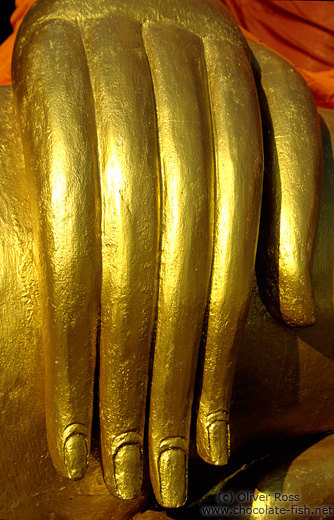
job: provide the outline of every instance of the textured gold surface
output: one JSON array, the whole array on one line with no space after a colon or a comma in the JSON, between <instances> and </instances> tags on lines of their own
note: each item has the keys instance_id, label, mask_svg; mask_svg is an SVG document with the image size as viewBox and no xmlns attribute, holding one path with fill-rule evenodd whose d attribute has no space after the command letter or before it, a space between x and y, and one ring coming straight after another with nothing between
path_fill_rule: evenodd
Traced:
<instances>
[{"instance_id":1,"label":"textured gold surface","mask_svg":"<svg viewBox=\"0 0 334 520\"><path fill-rule=\"evenodd\" d=\"M0 226L3 261L1 265L1 436L0 515L11 519L128 519L150 503L144 434L147 392L150 398L148 433L150 476L156 498L164 507L178 507L186 501L191 412L199 347L202 338L197 420L197 447L202 458L213 464L226 464L231 442L233 451L256 439L256 456L262 440L333 429L333 264L333 165L327 127L323 125L323 139L327 142L325 193L313 271L318 324L306 330L290 329L271 318L255 289L242 342L251 291L261 203L263 154L259 106L246 45L232 19L218 1L124 2L42 1L31 10L18 36L13 68L15 103L23 139L23 149L14 115L11 88L1 88ZM271 225L260 229L261 253L265 268L258 267L258 277L268 289L262 290L267 306L289 323L305 325L313 321L311 270L321 186L319 127L313 104L295 72L267 52L253 48L263 75L258 87L265 130L269 112L275 132L264 140L267 153L265 189ZM96 343L100 346L99 396L103 481L97 451L89 454ZM281 139L285 121L277 107L285 99L292 130ZM270 157L275 146L281 162L278 169ZM230 406L235 365L237 369L232 411ZM330 126L333 116L323 113Z\"/></svg>"},{"instance_id":2,"label":"textured gold surface","mask_svg":"<svg viewBox=\"0 0 334 520\"><path fill-rule=\"evenodd\" d=\"M101 285L100 379L99 384L102 464L106 484L115 497L133 498L140 488L142 455L133 464L132 478L128 478L119 459L135 444L142 454L146 401L153 326L156 320L148 435L151 482L159 503L178 506L185 502L191 412L198 352L211 287L212 297L208 325L208 362L229 372L222 380L223 392L216 397L220 407L229 410L237 343L235 329L242 331L249 302L257 237L262 183L262 145L259 112L247 45L228 11L217 2L142 2L92 2L38 2L27 15L16 43L13 62L14 98L21 131L39 253L38 268L43 310L48 444L56 469L64 476L75 479L86 470L82 450L90 445L92 390L99 295ZM158 469L163 450L180 449L186 458L170 480L168 471ZM213 393L205 382L200 416L206 425ZM234 323L224 316L225 326L213 331L229 306ZM250 115L243 119L245 140L237 139L243 113ZM200 450L208 458L208 445L198 434ZM222 52L228 61L217 66L213 56ZM239 280L240 266L233 260L241 254L244 278ZM218 353L218 344L227 336L223 358ZM169 487L185 489L178 495L167 491ZM223 162L229 158L230 169L223 173ZM237 278L241 291L237 297L234 289ZM243 181L237 177L246 164ZM222 278L226 280L222 293Z\"/></svg>"},{"instance_id":3,"label":"textured gold surface","mask_svg":"<svg viewBox=\"0 0 334 520\"><path fill-rule=\"evenodd\" d=\"M333 490L334 478L331 463L334 445L334 438L333 434L322 439L298 453L294 454L293 461L289 452L282 455L281 460L276 460L271 470L257 478L257 486L254 494L259 497L263 493L269 497L266 501L255 499L252 505L255 511L248 517L252 520L267 520L268 516L274 520L281 520L283 515L287 520L294 520L299 516L306 520L327 518L333 516L334 495ZM284 515L278 513L283 500L279 501L275 493L289 498L289 504ZM276 514L261 514L264 505L275 511L276 506Z\"/></svg>"},{"instance_id":4,"label":"textured gold surface","mask_svg":"<svg viewBox=\"0 0 334 520\"><path fill-rule=\"evenodd\" d=\"M177 29L150 26L145 28L144 37L149 59L152 64L152 76L156 97L157 114L163 185L163 211L161 255L159 278L159 296L150 407L149 440L151 480L160 504L171 506L172 491L167 494L169 472L161 469L162 451L173 447L172 451L177 485L172 486L181 490L176 496L175 505L182 505L186 499L185 462L177 453L188 453L189 436L195 369L210 280L213 222L213 167L210 119L205 81L205 74L200 42L195 37Z\"/></svg>"},{"instance_id":5,"label":"textured gold surface","mask_svg":"<svg viewBox=\"0 0 334 520\"><path fill-rule=\"evenodd\" d=\"M45 388L46 399L48 442L53 462L60 473L70 477L65 462L68 458L64 451L67 440L71 435L81 434L89 447L92 415L93 379L95 364L95 348L99 306L101 269L100 226L100 202L97 172L97 145L92 93L89 81L85 75L87 68L86 59L81 39L74 28L56 23L52 28L54 36L62 41L66 55L62 49L53 49L53 44L46 26L35 32L30 43L30 51L26 61L17 67L17 76L29 74L39 78L38 82L21 82L16 90L20 113L21 128L32 213L34 232L38 242L38 267L44 340L45 366L47 384ZM47 60L40 57L43 50L52 54L52 59ZM83 473L85 468L77 468L77 473ZM71 95L76 99L75 105L71 99ZM71 90L66 89L70 80ZM77 463L84 460L76 457Z\"/></svg>"},{"instance_id":6,"label":"textured gold surface","mask_svg":"<svg viewBox=\"0 0 334 520\"><path fill-rule=\"evenodd\" d=\"M111 496L104 485L98 461L91 455L88 471L83 481L73 482L59 477L52 466L46 442L44 396L44 377L42 353L41 324L38 313L39 300L27 187L23 176L23 158L18 131L13 115L10 87L0 90L2 107L1 118L1 229L3 261L1 265L2 314L1 323L1 440L3 448L1 452L1 515L9 519L43 520L53 513L53 518L65 518L71 520L111 518L131 519L132 512L140 510L149 502L146 494L136 501L119 501ZM333 429L334 413L332 402L334 373L333 352L333 274L334 256L332 235L334 207L333 154L329 134L330 128L334 136L334 119L331 113L321 111L328 124L323 126L325 169L324 192L318 239L313 270L318 321L316 326L304 330L290 329L274 321L266 311L256 291L253 296L237 369L232 412L231 437L234 450L250 441L255 443L254 456L259 456L262 441L278 434L284 437Z\"/></svg>"},{"instance_id":7,"label":"textured gold surface","mask_svg":"<svg viewBox=\"0 0 334 520\"><path fill-rule=\"evenodd\" d=\"M196 440L200 456L208 462L215 464L227 463L229 452L228 424L234 371L238 351L245 324L251 295L260 213L262 189L263 159L261 122L253 76L246 57L238 48L227 43L207 41L205 45L205 55L208 66L208 79L211 104L215 149L215 163L216 167L214 257L212 272L209 309L207 320L206 341L202 358L202 378L199 399ZM214 437L211 426L216 422Z\"/></svg>"},{"instance_id":8,"label":"textured gold surface","mask_svg":"<svg viewBox=\"0 0 334 520\"><path fill-rule=\"evenodd\" d=\"M253 66L259 94L264 132L265 162L266 165L261 228L257 261L259 285L263 298L273 314L291 325L306 326L313 324L315 320L315 313L311 274L312 264L319 219L322 178L321 136L317 109L312 95L305 81L290 64L280 57L257 44L250 42L250 46L253 52Z\"/></svg>"}]
</instances>

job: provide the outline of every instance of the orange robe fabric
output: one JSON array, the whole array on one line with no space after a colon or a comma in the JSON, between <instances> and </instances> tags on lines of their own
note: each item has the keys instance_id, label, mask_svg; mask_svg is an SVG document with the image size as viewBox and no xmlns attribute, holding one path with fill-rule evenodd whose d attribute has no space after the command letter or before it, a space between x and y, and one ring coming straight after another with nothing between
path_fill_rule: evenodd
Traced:
<instances>
[{"instance_id":1,"label":"orange robe fabric","mask_svg":"<svg viewBox=\"0 0 334 520\"><path fill-rule=\"evenodd\" d=\"M334 109L334 2L326 1L261 0L221 0L232 12L246 35L260 42L284 56L296 67L306 80L312 91L318 106ZM35 0L15 0L16 9L11 18L14 33L0 46L0 84L11 84L10 64L15 38L22 19Z\"/></svg>"},{"instance_id":2,"label":"orange robe fabric","mask_svg":"<svg viewBox=\"0 0 334 520\"><path fill-rule=\"evenodd\" d=\"M12 15L10 19L13 29L13 33L4 41L0 47L0 85L9 84L12 82L11 75L11 61L14 44L17 32L22 21L26 13L32 5L37 0L15 0L15 4L16 8Z\"/></svg>"},{"instance_id":3,"label":"orange robe fabric","mask_svg":"<svg viewBox=\"0 0 334 520\"><path fill-rule=\"evenodd\" d=\"M299 71L310 86L318 106L334 109L334 2L330 1L256 0L221 0L233 14L246 35L262 43L288 59Z\"/></svg>"}]
</instances>

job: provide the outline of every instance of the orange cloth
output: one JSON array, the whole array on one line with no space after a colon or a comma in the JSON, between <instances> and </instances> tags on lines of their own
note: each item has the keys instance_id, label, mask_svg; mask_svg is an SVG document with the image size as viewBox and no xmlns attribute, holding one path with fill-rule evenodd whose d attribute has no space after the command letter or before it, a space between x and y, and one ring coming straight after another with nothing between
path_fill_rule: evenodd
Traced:
<instances>
[{"instance_id":1,"label":"orange cloth","mask_svg":"<svg viewBox=\"0 0 334 520\"><path fill-rule=\"evenodd\" d=\"M30 9L31 5L37 0L15 0L15 4L16 8L12 15L10 19L13 29L13 33L6 39L0 47L0 85L7 84L11 84L12 81L11 76L11 61L14 44L17 32L22 21L26 13Z\"/></svg>"},{"instance_id":2,"label":"orange cloth","mask_svg":"<svg viewBox=\"0 0 334 520\"><path fill-rule=\"evenodd\" d=\"M318 105L334 109L334 2L324 1L264 0L221 0L230 10L234 15L242 28L255 35L254 39L263 43L287 58L296 67L306 80L310 87ZM20 24L24 16L35 0L16 0L16 9L11 18L14 33L0 46L0 84L6 84L11 83L10 64L15 37Z\"/></svg>"},{"instance_id":3,"label":"orange cloth","mask_svg":"<svg viewBox=\"0 0 334 520\"><path fill-rule=\"evenodd\" d=\"M288 59L298 70L309 84L318 106L321 106L334 109L334 2L328 1L260 0L221 0L233 14L241 27L257 37L255 39Z\"/></svg>"}]
</instances>

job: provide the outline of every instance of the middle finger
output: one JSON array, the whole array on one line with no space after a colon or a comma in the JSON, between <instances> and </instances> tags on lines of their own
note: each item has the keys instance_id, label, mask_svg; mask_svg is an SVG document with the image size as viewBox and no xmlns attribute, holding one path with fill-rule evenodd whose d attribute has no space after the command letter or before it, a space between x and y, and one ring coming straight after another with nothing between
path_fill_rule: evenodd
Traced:
<instances>
[{"instance_id":1,"label":"middle finger","mask_svg":"<svg viewBox=\"0 0 334 520\"><path fill-rule=\"evenodd\" d=\"M160 193L154 101L149 69L141 36L140 24L120 16L85 23L84 34L95 97L100 161L102 204L102 277L100 361L100 414L102 459L105 482L112 494L124 499L133 499L140 493L142 478L142 453L149 357L156 302L159 237Z\"/></svg>"}]
</instances>

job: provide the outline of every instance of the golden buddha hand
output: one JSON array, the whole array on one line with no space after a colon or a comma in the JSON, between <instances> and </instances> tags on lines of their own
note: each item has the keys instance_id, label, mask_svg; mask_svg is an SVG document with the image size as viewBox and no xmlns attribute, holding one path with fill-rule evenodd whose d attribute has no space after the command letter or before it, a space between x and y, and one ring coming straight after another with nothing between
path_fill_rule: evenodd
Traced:
<instances>
[{"instance_id":1,"label":"golden buddha hand","mask_svg":"<svg viewBox=\"0 0 334 520\"><path fill-rule=\"evenodd\" d=\"M79 480L87 468L91 431L95 353L98 329L100 362L99 395L102 462L105 481L113 495L131 500L141 489L146 403L149 392L148 436L150 476L157 500L165 507L176 507L185 503L191 412L200 339L205 337L197 419L197 448L203 459L213 464L226 464L229 450L228 418L236 354L245 323L252 286L261 204L263 159L260 111L246 43L231 16L219 2L208 0L154 2L147 0L125 2L96 0L90 2L45 0L37 2L23 22L16 44L13 62L14 95L21 128L38 250L46 373L46 409L49 450L55 467L64 476ZM289 283L284 294L301 290L295 322L305 325L313 320L312 291L308 276L317 221L318 206L303 204L302 223L286 219L284 237L276 226L273 233L263 229L263 243L271 242L271 249L263 250L266 299L280 309L277 251L290 247L293 259L281 268ZM299 198L289 197L287 215L292 217L301 200L311 200L318 186L317 152L308 152L317 159L303 173L308 181ZM294 167L318 131L310 100L304 112L313 122L304 134L301 148L292 161ZM285 136L269 135L265 142L279 144L290 138L289 131ZM297 189L292 173L289 169L285 188ZM295 308L280 313L289 323L294 321ZM271 196L276 202L279 186L273 181ZM301 114L291 111L292 122ZM277 225L278 209L271 217Z\"/></svg>"}]
</instances>

